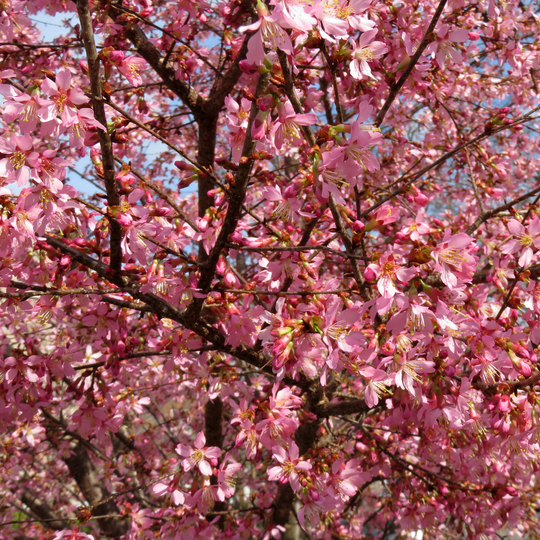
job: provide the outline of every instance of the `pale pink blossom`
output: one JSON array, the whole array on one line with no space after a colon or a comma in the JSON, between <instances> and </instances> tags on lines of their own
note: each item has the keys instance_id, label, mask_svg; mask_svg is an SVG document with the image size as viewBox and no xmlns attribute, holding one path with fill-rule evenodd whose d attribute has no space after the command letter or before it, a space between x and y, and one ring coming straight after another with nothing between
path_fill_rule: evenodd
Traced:
<instances>
[{"instance_id":1,"label":"pale pink blossom","mask_svg":"<svg viewBox=\"0 0 540 540\"><path fill-rule=\"evenodd\" d=\"M217 447L205 447L206 439L203 431L198 433L198 434L194 442L193 448L180 444L176 447L176 452L185 458L181 461L185 471L189 471L193 468L197 467L201 473L206 476L212 476L212 465L217 465L217 460L221 455L221 450Z\"/></svg>"},{"instance_id":2,"label":"pale pink blossom","mask_svg":"<svg viewBox=\"0 0 540 540\"><path fill-rule=\"evenodd\" d=\"M352 60L350 64L350 73L353 78L360 80L366 76L371 78L375 78L372 73L369 63L380 58L388 51L388 47L383 42L377 41L373 41L378 32L377 28L363 33L358 44L353 40Z\"/></svg>"},{"instance_id":3,"label":"pale pink blossom","mask_svg":"<svg viewBox=\"0 0 540 540\"><path fill-rule=\"evenodd\" d=\"M502 253L509 254L519 253L518 264L522 267L527 267L533 259L534 254L540 247L540 219L535 218L526 227L521 223L515 219L511 219L508 223L508 228L513 237L501 248Z\"/></svg>"},{"instance_id":4,"label":"pale pink blossom","mask_svg":"<svg viewBox=\"0 0 540 540\"><path fill-rule=\"evenodd\" d=\"M288 451L281 447L274 447L272 450L273 457L279 462L279 465L269 468L267 472L270 481L278 480L283 484L289 482L293 490L297 492L300 487L299 474L311 469L312 465L306 461L300 460L298 446L292 441Z\"/></svg>"}]
</instances>

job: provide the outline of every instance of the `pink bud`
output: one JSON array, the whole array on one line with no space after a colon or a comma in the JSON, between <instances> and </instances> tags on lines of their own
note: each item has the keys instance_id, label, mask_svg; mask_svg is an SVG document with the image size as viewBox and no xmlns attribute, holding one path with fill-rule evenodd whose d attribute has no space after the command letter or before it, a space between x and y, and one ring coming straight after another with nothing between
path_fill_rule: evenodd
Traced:
<instances>
[{"instance_id":1,"label":"pink bud","mask_svg":"<svg viewBox=\"0 0 540 540\"><path fill-rule=\"evenodd\" d=\"M194 170L194 169L193 165L186 163L188 162L178 160L174 163L177 168L181 170L190 170L190 171Z\"/></svg>"},{"instance_id":2,"label":"pink bud","mask_svg":"<svg viewBox=\"0 0 540 540\"><path fill-rule=\"evenodd\" d=\"M89 72L89 68L87 62L81 59L79 62L79 66L81 70L84 74L88 74Z\"/></svg>"},{"instance_id":3,"label":"pink bud","mask_svg":"<svg viewBox=\"0 0 540 540\"><path fill-rule=\"evenodd\" d=\"M224 277L224 281L227 286L231 288L235 287L236 285L236 278L232 272L227 272Z\"/></svg>"},{"instance_id":4,"label":"pink bud","mask_svg":"<svg viewBox=\"0 0 540 540\"><path fill-rule=\"evenodd\" d=\"M365 227L364 223L358 220L355 220L352 225L352 228L355 233L362 233L365 231Z\"/></svg>"},{"instance_id":5,"label":"pink bud","mask_svg":"<svg viewBox=\"0 0 540 540\"><path fill-rule=\"evenodd\" d=\"M414 200L419 206L424 207L426 206L429 201L428 197L421 193L418 193L414 198Z\"/></svg>"},{"instance_id":6,"label":"pink bud","mask_svg":"<svg viewBox=\"0 0 540 540\"><path fill-rule=\"evenodd\" d=\"M251 64L246 60L241 60L239 63L240 70L244 73L251 75L255 73L257 73L257 66L254 66Z\"/></svg>"},{"instance_id":7,"label":"pink bud","mask_svg":"<svg viewBox=\"0 0 540 540\"><path fill-rule=\"evenodd\" d=\"M221 255L216 265L216 270L218 274L223 275L225 272L227 268L227 265L223 257Z\"/></svg>"},{"instance_id":8,"label":"pink bud","mask_svg":"<svg viewBox=\"0 0 540 540\"><path fill-rule=\"evenodd\" d=\"M132 223L132 218L128 215L123 213L119 213L116 217L116 219L119 224L124 227L129 227Z\"/></svg>"},{"instance_id":9,"label":"pink bud","mask_svg":"<svg viewBox=\"0 0 540 540\"><path fill-rule=\"evenodd\" d=\"M273 354L276 355L282 353L286 348L290 341L292 337L290 333L287 334L279 338L274 342L272 350Z\"/></svg>"},{"instance_id":10,"label":"pink bud","mask_svg":"<svg viewBox=\"0 0 540 540\"><path fill-rule=\"evenodd\" d=\"M504 412L509 412L511 409L511 405L509 396L505 395L501 395L499 400L498 407L499 411Z\"/></svg>"},{"instance_id":11,"label":"pink bud","mask_svg":"<svg viewBox=\"0 0 540 540\"><path fill-rule=\"evenodd\" d=\"M389 341L387 341L382 345L381 350L382 353L388 355L393 355L396 349L396 348L395 344Z\"/></svg>"},{"instance_id":12,"label":"pink bud","mask_svg":"<svg viewBox=\"0 0 540 540\"><path fill-rule=\"evenodd\" d=\"M373 281L376 279L376 275L373 269L368 266L364 271L364 279L369 282Z\"/></svg>"}]
</instances>

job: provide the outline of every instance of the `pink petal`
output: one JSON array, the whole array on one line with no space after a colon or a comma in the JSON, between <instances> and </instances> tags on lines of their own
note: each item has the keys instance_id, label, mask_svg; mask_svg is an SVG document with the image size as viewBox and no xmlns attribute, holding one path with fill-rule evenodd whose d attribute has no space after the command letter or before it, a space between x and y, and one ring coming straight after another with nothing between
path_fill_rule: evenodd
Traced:
<instances>
[{"instance_id":1,"label":"pink petal","mask_svg":"<svg viewBox=\"0 0 540 540\"><path fill-rule=\"evenodd\" d=\"M205 445L206 443L206 439L203 431L200 431L196 437L195 441L194 442L194 447L198 449L202 449Z\"/></svg>"},{"instance_id":2,"label":"pink petal","mask_svg":"<svg viewBox=\"0 0 540 540\"><path fill-rule=\"evenodd\" d=\"M212 474L212 468L209 462L205 460L201 460L199 464L199 469L202 474L206 476L211 476Z\"/></svg>"}]
</instances>

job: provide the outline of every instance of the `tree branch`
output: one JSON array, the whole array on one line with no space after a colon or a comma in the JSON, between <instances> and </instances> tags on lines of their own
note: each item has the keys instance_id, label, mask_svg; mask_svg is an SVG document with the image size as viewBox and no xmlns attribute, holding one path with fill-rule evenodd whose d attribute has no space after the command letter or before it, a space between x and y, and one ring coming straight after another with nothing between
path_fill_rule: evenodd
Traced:
<instances>
[{"instance_id":1,"label":"tree branch","mask_svg":"<svg viewBox=\"0 0 540 540\"><path fill-rule=\"evenodd\" d=\"M252 105L243 148L241 161L236 172L234 188L231 192L226 215L216 242L202 268L197 287L203 294L209 292L220 254L225 244L229 239L229 235L233 233L238 223L253 165L252 155L256 145L251 134L251 128L259 111L256 99ZM198 317L204 301L202 298L195 298L185 314L189 319L194 320ZM266 73L259 76L255 95L257 99L265 93L270 76Z\"/></svg>"},{"instance_id":2,"label":"tree branch","mask_svg":"<svg viewBox=\"0 0 540 540\"><path fill-rule=\"evenodd\" d=\"M151 43L138 25L134 23L126 23L122 21L122 7L120 1L115 1L109 5L109 12L116 23L124 25L124 34L133 44L138 52L150 65L163 81L166 86L177 95L192 112L197 119L203 115L205 111L205 100L190 86L183 81L175 77L175 70L165 64L164 59L158 49Z\"/></svg>"},{"instance_id":3,"label":"tree branch","mask_svg":"<svg viewBox=\"0 0 540 540\"><path fill-rule=\"evenodd\" d=\"M387 112L403 86L428 44L430 39L431 34L434 30L437 23L445 7L447 0L441 0L435 12L432 20L426 31L422 40L402 75L396 84L392 87L389 95L377 117L374 124L377 128L381 125Z\"/></svg>"},{"instance_id":4,"label":"tree branch","mask_svg":"<svg viewBox=\"0 0 540 540\"><path fill-rule=\"evenodd\" d=\"M77 8L81 27L81 31L87 56L91 86L93 105L95 117L104 127L105 131L98 128L98 136L101 148L105 185L107 193L107 199L109 210L108 214L111 232L110 237L110 267L117 272L121 271L122 259L121 241L122 237L122 229L120 225L109 212L114 208L119 208L120 200L116 183L113 151L111 139L107 131L107 121L104 109L99 61L94 39L93 29L88 0L77 0Z\"/></svg>"}]
</instances>

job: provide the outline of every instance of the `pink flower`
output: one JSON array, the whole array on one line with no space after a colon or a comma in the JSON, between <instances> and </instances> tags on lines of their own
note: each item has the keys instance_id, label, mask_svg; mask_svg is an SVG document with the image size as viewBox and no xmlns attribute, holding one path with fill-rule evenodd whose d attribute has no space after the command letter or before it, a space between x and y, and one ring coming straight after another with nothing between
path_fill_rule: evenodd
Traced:
<instances>
[{"instance_id":1,"label":"pink flower","mask_svg":"<svg viewBox=\"0 0 540 540\"><path fill-rule=\"evenodd\" d=\"M30 169L27 165L28 158L34 154L30 152L33 145L32 138L28 135L16 136L11 139L0 138L0 152L8 156L0 160L0 177L6 178L7 182L11 182L16 181L19 186L26 184L30 178Z\"/></svg>"},{"instance_id":2,"label":"pink flower","mask_svg":"<svg viewBox=\"0 0 540 540\"><path fill-rule=\"evenodd\" d=\"M240 27L239 32L253 31L258 30L250 39L248 43L248 52L246 58L248 62L254 65L259 65L263 64L265 56L264 45L274 48L278 48L287 54L293 54L293 47L289 36L282 26L287 24L282 14L284 8L278 4L274 9L272 15L269 14L268 9L265 4L259 2L256 7L260 17L258 21L250 25Z\"/></svg>"},{"instance_id":3,"label":"pink flower","mask_svg":"<svg viewBox=\"0 0 540 540\"><path fill-rule=\"evenodd\" d=\"M197 466L202 475L208 476L212 476L212 465L217 465L217 460L221 455L221 450L217 447L205 447L206 439L204 434L201 430L197 436L194 443L194 449L184 445L180 444L176 447L176 452L180 455L187 458L181 461L185 471L188 471ZM215 462L211 464L214 460Z\"/></svg>"},{"instance_id":4,"label":"pink flower","mask_svg":"<svg viewBox=\"0 0 540 540\"><path fill-rule=\"evenodd\" d=\"M236 483L233 476L242 469L242 464L234 462L225 465L226 461L224 461L221 465L218 472L218 481L216 494L219 501L224 501L232 496L235 492L235 487Z\"/></svg>"},{"instance_id":5,"label":"pink flower","mask_svg":"<svg viewBox=\"0 0 540 540\"><path fill-rule=\"evenodd\" d=\"M373 40L378 33L378 29L374 29L363 33L358 43L353 42L352 60L350 64L350 73L353 78L360 80L365 76L374 78L368 63L379 58L389 50L383 42Z\"/></svg>"},{"instance_id":6,"label":"pink flower","mask_svg":"<svg viewBox=\"0 0 540 540\"><path fill-rule=\"evenodd\" d=\"M80 89L71 88L72 77L69 70L63 68L58 71L55 83L47 77L41 85L41 90L50 97L50 101L37 98L41 107L37 113L38 117L44 122L48 122L56 119L59 114L65 123L66 119L64 113L69 110L73 116L76 112L77 106L87 103L88 99Z\"/></svg>"},{"instance_id":7,"label":"pink flower","mask_svg":"<svg viewBox=\"0 0 540 540\"><path fill-rule=\"evenodd\" d=\"M343 8L339 0L333 1L316 2L311 9L311 13L319 20L319 31L322 37L326 40L334 43L339 39L347 39L349 26L348 21L341 18Z\"/></svg>"},{"instance_id":8,"label":"pink flower","mask_svg":"<svg viewBox=\"0 0 540 540\"><path fill-rule=\"evenodd\" d=\"M0 93L6 100L3 107L3 116L7 123L11 123L18 119L20 128L22 134L28 134L35 130L38 119L37 112L39 105L34 94L23 93L11 85L4 84L0 84Z\"/></svg>"},{"instance_id":9,"label":"pink flower","mask_svg":"<svg viewBox=\"0 0 540 540\"><path fill-rule=\"evenodd\" d=\"M283 19L288 25L290 27L306 32L311 31L317 22L315 18L305 12L305 7L308 5L302 0L281 0L280 4L283 9L282 15Z\"/></svg>"},{"instance_id":10,"label":"pink flower","mask_svg":"<svg viewBox=\"0 0 540 540\"><path fill-rule=\"evenodd\" d=\"M140 74L141 70L145 69L147 66L147 62L143 59L135 56L131 56L123 60L121 64L118 69L129 81L132 85L137 86L142 84L143 80Z\"/></svg>"},{"instance_id":11,"label":"pink flower","mask_svg":"<svg viewBox=\"0 0 540 540\"><path fill-rule=\"evenodd\" d=\"M262 189L262 195L266 200L279 203L272 212L272 216L278 219L281 219L286 222L291 222L294 218L298 219L298 213L301 207L301 202L298 198L298 187L293 184L282 191L278 186L268 186Z\"/></svg>"},{"instance_id":12,"label":"pink flower","mask_svg":"<svg viewBox=\"0 0 540 540\"><path fill-rule=\"evenodd\" d=\"M369 265L366 270L370 270L374 272L378 279L377 284L378 289L382 296L386 298L391 298L395 295L397 290L394 283L398 281L402 283L407 283L410 279L416 275L417 271L413 268L404 268L395 263L393 254L384 253L380 258L378 264L373 263Z\"/></svg>"},{"instance_id":13,"label":"pink flower","mask_svg":"<svg viewBox=\"0 0 540 540\"><path fill-rule=\"evenodd\" d=\"M69 128L70 136L70 144L74 147L80 149L85 145L85 137L88 128L92 127L96 127L106 131L105 127L95 119L92 109L87 108L77 109L74 109L69 108L64 110L63 119L65 127Z\"/></svg>"},{"instance_id":14,"label":"pink flower","mask_svg":"<svg viewBox=\"0 0 540 540\"><path fill-rule=\"evenodd\" d=\"M450 236L451 232L447 230L442 244L440 244L432 254L436 262L436 270L440 271L442 281L451 289L458 287L458 279L466 282L470 282L474 273L475 267L475 259L467 250L473 241L467 234L462 233Z\"/></svg>"},{"instance_id":15,"label":"pink flower","mask_svg":"<svg viewBox=\"0 0 540 540\"><path fill-rule=\"evenodd\" d=\"M536 218L526 227L522 225L518 220L511 219L508 224L508 228L513 237L501 248L501 252L506 254L520 253L518 263L521 267L525 267L529 265L533 257L534 253L532 247L540 250L540 219Z\"/></svg>"},{"instance_id":16,"label":"pink flower","mask_svg":"<svg viewBox=\"0 0 540 540\"><path fill-rule=\"evenodd\" d=\"M314 113L300 114L295 113L291 104L287 103L279 109L279 118L272 129L271 134L273 137L275 146L280 150L285 140L290 141L293 146L301 146L303 139L301 130L301 126L307 126L317 123L317 118Z\"/></svg>"},{"instance_id":17,"label":"pink flower","mask_svg":"<svg viewBox=\"0 0 540 540\"><path fill-rule=\"evenodd\" d=\"M365 402L368 407L373 407L377 405L380 398L382 398L387 391L387 387L389 376L385 371L368 366L363 366L358 369L358 373L362 375L367 381L364 398Z\"/></svg>"},{"instance_id":18,"label":"pink flower","mask_svg":"<svg viewBox=\"0 0 540 540\"><path fill-rule=\"evenodd\" d=\"M299 448L293 441L288 451L281 447L273 447L272 452L274 457L280 464L269 468L268 473L269 481L278 480L283 484L289 482L292 488L296 493L300 488L300 483L298 473L312 469L312 464L299 459Z\"/></svg>"},{"instance_id":19,"label":"pink flower","mask_svg":"<svg viewBox=\"0 0 540 540\"><path fill-rule=\"evenodd\" d=\"M435 363L421 358L415 359L417 360L408 359L408 353L401 356L396 355L394 359L399 368L395 375L395 383L399 388L406 389L411 395L415 396L415 390L413 385L415 381L421 384L421 380L418 374L429 373L433 373L435 370Z\"/></svg>"},{"instance_id":20,"label":"pink flower","mask_svg":"<svg viewBox=\"0 0 540 540\"><path fill-rule=\"evenodd\" d=\"M402 230L403 234L408 235L410 239L415 241L419 240L421 235L427 235L430 231L430 227L425 222L424 224L425 214L422 209L416 216L413 220L409 220L408 225Z\"/></svg>"},{"instance_id":21,"label":"pink flower","mask_svg":"<svg viewBox=\"0 0 540 540\"><path fill-rule=\"evenodd\" d=\"M466 42L469 38L469 32L464 29L458 29L450 31L450 26L442 23L436 33L438 39L430 44L426 49L426 54L434 54L437 62L440 68L444 69L446 59L449 58L457 63L461 63L462 59L461 53L452 46L455 43Z\"/></svg>"}]
</instances>

